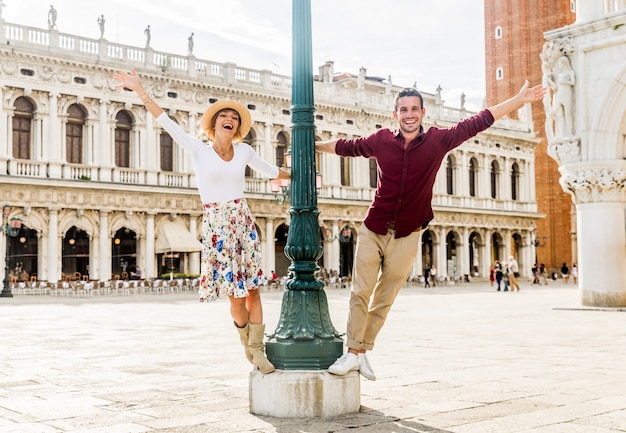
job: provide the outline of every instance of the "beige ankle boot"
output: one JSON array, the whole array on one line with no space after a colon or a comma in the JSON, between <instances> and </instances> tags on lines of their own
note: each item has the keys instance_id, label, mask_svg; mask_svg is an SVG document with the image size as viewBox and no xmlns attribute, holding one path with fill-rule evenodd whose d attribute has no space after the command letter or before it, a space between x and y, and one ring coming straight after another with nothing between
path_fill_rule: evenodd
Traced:
<instances>
[{"instance_id":1,"label":"beige ankle boot","mask_svg":"<svg viewBox=\"0 0 626 433\"><path fill-rule=\"evenodd\" d=\"M256 367L264 374L272 373L275 369L274 365L266 358L264 344L264 334L265 324L256 324L248 323L249 331L249 346L253 359L252 363Z\"/></svg>"},{"instance_id":2,"label":"beige ankle boot","mask_svg":"<svg viewBox=\"0 0 626 433\"><path fill-rule=\"evenodd\" d=\"M235 327L239 333L240 337L241 344L243 345L246 357L250 363L253 363L253 357L248 343L249 341L249 327L248 322L244 327L240 327L233 321Z\"/></svg>"}]
</instances>

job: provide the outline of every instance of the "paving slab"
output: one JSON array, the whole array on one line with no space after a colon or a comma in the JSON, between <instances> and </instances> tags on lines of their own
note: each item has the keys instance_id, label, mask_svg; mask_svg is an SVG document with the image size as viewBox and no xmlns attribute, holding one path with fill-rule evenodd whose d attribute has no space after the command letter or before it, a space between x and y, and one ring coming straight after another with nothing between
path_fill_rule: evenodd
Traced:
<instances>
[{"instance_id":1,"label":"paving slab","mask_svg":"<svg viewBox=\"0 0 626 433\"><path fill-rule=\"evenodd\" d=\"M433 433L626 433L626 312L622 309L582 308L578 288L558 282L543 287L523 283L521 292L496 292L487 281L466 284L431 288L403 287L369 358L378 379L374 382L361 379L361 410L357 413L326 419L295 419L258 416L249 413L249 367L229 316L229 302L199 303L193 293L98 296L84 298L26 295L0 299L0 433L199 433L203 432L274 433L388 433L428 432ZM330 314L337 331L345 331L349 291L345 289L327 290ZM268 332L274 329L279 318L282 292L269 290L262 295Z\"/></svg>"}]
</instances>

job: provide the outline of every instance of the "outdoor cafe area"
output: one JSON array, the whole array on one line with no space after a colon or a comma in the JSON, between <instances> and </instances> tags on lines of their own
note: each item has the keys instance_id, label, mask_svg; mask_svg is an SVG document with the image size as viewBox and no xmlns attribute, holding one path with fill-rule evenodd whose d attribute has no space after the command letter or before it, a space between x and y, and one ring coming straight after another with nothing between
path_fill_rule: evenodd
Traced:
<instances>
[{"instance_id":1,"label":"outdoor cafe area","mask_svg":"<svg viewBox=\"0 0 626 433\"><path fill-rule=\"evenodd\" d=\"M66 279L54 283L43 281L10 281L11 292L15 295L41 295L81 297L104 296L150 294L159 294L193 292L198 290L199 278L172 278L172 279L110 280L102 281L78 279Z\"/></svg>"}]
</instances>

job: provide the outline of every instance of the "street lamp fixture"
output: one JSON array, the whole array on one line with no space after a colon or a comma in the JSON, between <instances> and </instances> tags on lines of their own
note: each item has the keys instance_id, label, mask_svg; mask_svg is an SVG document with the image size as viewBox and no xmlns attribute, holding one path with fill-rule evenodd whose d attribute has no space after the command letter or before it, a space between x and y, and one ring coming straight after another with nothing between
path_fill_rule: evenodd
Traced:
<instances>
[{"instance_id":1,"label":"street lamp fixture","mask_svg":"<svg viewBox=\"0 0 626 433\"><path fill-rule=\"evenodd\" d=\"M536 247L545 247L547 242L548 237L546 235L542 236L537 235L537 228L533 229L533 238L531 241L531 245L532 245Z\"/></svg>"},{"instance_id":2,"label":"street lamp fixture","mask_svg":"<svg viewBox=\"0 0 626 433\"><path fill-rule=\"evenodd\" d=\"M9 256L10 252L10 238L18 236L22 225L22 221L19 217L8 218L11 211L11 206L6 203L3 207L3 230L6 236L5 265L5 271L3 289L0 295L0 297L13 297L11 290L9 278L10 268Z\"/></svg>"},{"instance_id":3,"label":"street lamp fixture","mask_svg":"<svg viewBox=\"0 0 626 433\"><path fill-rule=\"evenodd\" d=\"M531 245L535 247L535 263L538 264L538 248L541 247L545 247L547 243L548 237L545 235L541 236L537 235L537 231L535 228L533 231L533 238L531 241Z\"/></svg>"},{"instance_id":4,"label":"street lamp fixture","mask_svg":"<svg viewBox=\"0 0 626 433\"><path fill-rule=\"evenodd\" d=\"M325 370L343 354L343 341L333 325L328 312L328 303L324 289L324 282L314 276L319 269L318 262L323 253L318 217L316 185L321 184L321 177L316 173L315 152L314 96L312 57L310 0L292 0L293 63L291 120L293 163L290 194L290 224L284 255L292 262L288 269L291 277L285 282L280 318L275 330L269 337L266 346L267 358L280 370ZM327 387L317 374L312 388L298 388L299 392L305 389L317 390L309 394L319 396L318 390ZM320 401L310 401L311 406L319 407ZM294 386L290 394L297 392Z\"/></svg>"}]
</instances>

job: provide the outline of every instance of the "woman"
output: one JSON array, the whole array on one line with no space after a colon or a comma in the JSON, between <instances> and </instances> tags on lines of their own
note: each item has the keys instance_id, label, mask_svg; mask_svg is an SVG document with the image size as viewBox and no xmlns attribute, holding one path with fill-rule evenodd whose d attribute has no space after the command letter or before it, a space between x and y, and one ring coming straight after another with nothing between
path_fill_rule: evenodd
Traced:
<instances>
[{"instance_id":1,"label":"woman","mask_svg":"<svg viewBox=\"0 0 626 433\"><path fill-rule=\"evenodd\" d=\"M495 276L497 284L497 291L501 291L501 284L503 277L503 267L500 261L496 260L494 264L493 268L495 272Z\"/></svg>"},{"instance_id":2,"label":"woman","mask_svg":"<svg viewBox=\"0 0 626 433\"><path fill-rule=\"evenodd\" d=\"M565 262L562 264L561 271L562 279L564 284L567 284L569 279L569 269L566 263Z\"/></svg>"},{"instance_id":3,"label":"woman","mask_svg":"<svg viewBox=\"0 0 626 433\"><path fill-rule=\"evenodd\" d=\"M119 82L117 88L127 88L136 92L147 109L176 142L190 154L193 162L203 207L201 274L199 293L200 301L215 301L219 295L227 295L230 301L230 312L240 336L248 360L264 374L274 371L274 367L265 357L263 315L259 287L266 281L261 269L260 246L253 218L243 195L245 180L245 170L247 165L271 178L290 179L290 173L262 160L250 146L241 142L251 128L251 116L246 106L231 100L224 100L213 103L203 114L201 125L210 142L206 143L184 132L155 102L144 89L136 71L132 69L130 74L118 69L113 78Z\"/></svg>"}]
</instances>

